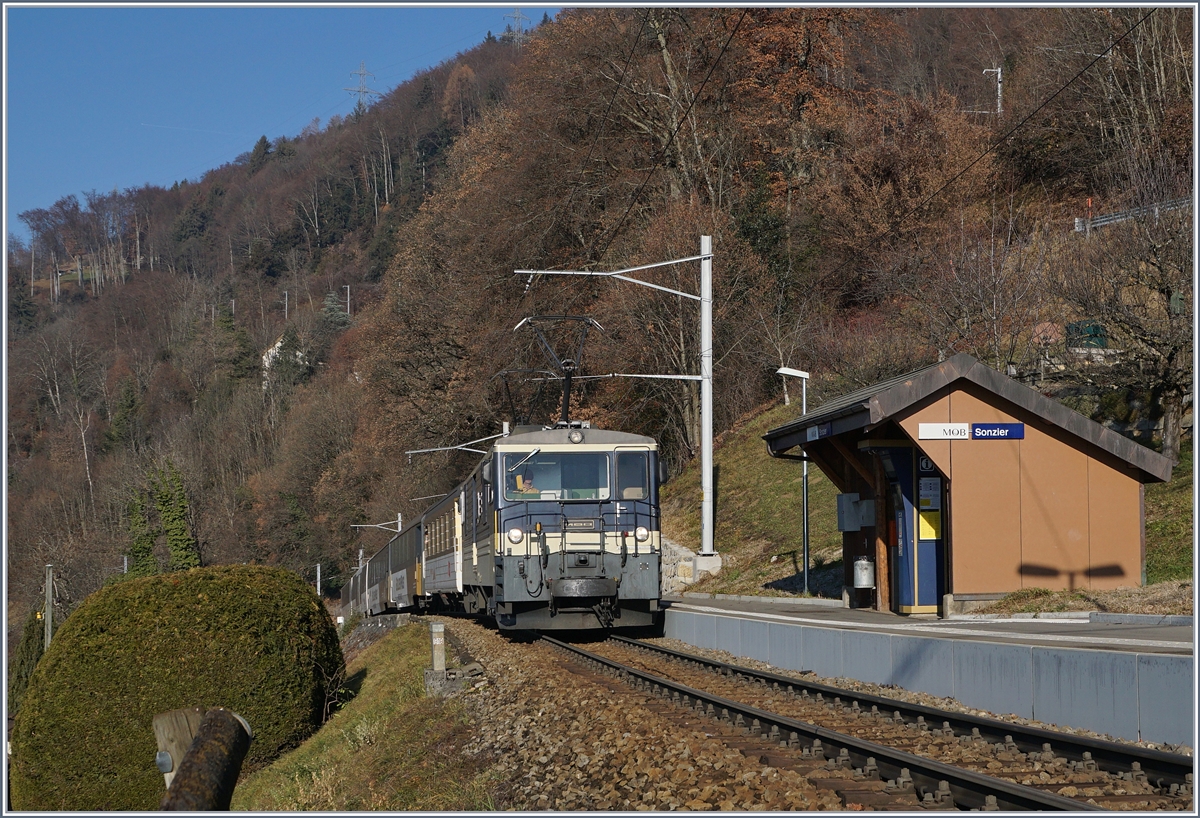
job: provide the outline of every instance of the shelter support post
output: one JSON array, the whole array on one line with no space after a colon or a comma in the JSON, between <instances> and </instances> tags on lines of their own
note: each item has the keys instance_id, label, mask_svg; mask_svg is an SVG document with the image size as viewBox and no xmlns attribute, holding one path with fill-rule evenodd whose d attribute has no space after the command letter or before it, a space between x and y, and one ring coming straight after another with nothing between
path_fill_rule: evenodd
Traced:
<instances>
[{"instance_id":1,"label":"shelter support post","mask_svg":"<svg viewBox=\"0 0 1200 818\"><path fill-rule=\"evenodd\" d=\"M872 458L874 462L875 524L875 580L877 589L876 598L877 610L886 611L891 610L890 591L890 583L891 575L888 556L887 529L887 479L881 458L877 455Z\"/></svg>"}]
</instances>

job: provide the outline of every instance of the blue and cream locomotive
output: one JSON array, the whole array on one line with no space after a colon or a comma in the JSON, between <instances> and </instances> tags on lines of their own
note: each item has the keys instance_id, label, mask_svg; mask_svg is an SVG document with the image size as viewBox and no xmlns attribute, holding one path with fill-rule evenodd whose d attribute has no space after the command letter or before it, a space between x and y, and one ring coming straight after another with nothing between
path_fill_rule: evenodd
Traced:
<instances>
[{"instance_id":1,"label":"blue and cream locomotive","mask_svg":"<svg viewBox=\"0 0 1200 818\"><path fill-rule=\"evenodd\" d=\"M501 629L581 629L649 626L659 622L660 575L659 490L661 472L656 442L650 437L591 428L575 421L552 426L518 426L511 434L498 438L468 478L406 527L354 574L341 593L345 612L368 615L407 610L457 610L493 617Z\"/></svg>"}]
</instances>

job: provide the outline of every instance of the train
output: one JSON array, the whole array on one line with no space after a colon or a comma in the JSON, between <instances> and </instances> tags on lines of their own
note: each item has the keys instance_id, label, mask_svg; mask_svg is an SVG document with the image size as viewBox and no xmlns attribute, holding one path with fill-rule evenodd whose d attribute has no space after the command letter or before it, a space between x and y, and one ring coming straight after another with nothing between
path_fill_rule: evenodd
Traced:
<instances>
[{"instance_id":1,"label":"train","mask_svg":"<svg viewBox=\"0 0 1200 818\"><path fill-rule=\"evenodd\" d=\"M519 426L495 440L468 477L414 520L406 523L387 545L360 565L341 591L343 613L370 616L395 612L456 611L493 619L500 630L576 630L661 627L661 552L659 490L667 475L654 438L591 427L588 422L570 421L548 426Z\"/></svg>"}]
</instances>

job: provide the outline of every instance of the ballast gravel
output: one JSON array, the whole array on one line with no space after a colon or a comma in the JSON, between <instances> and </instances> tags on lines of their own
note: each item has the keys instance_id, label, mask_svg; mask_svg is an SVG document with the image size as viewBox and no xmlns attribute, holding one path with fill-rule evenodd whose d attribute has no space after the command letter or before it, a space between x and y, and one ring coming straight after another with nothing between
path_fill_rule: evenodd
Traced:
<instances>
[{"instance_id":1,"label":"ballast gravel","mask_svg":"<svg viewBox=\"0 0 1200 818\"><path fill-rule=\"evenodd\" d=\"M1184 745L1179 745L1127 740L1087 730L1047 723L1010 714L1000 714L968 707L952 698L941 697L888 685L879 685L842 677L820 677L810 672L781 669L759 660L735 656L725 651L700 648L670 637L642 640L648 643L695 655L703 658L742 666L750 669L766 671L810 682L815 682L853 691L980 717L992 718L1024 726L1035 727L1142 747L1193 756L1193 749Z\"/></svg>"},{"instance_id":2,"label":"ballast gravel","mask_svg":"<svg viewBox=\"0 0 1200 818\"><path fill-rule=\"evenodd\" d=\"M702 727L683 729L659 712L640 694L575 671L564 655L544 644L514 642L496 632L463 620L446 620L451 638L485 668L485 678L457 694L471 715L475 736L463 749L469 755L490 757L492 773L498 777L497 808L523 810L845 810L835 792L817 789L807 777L795 771L770 767L730 746Z\"/></svg>"},{"instance_id":3,"label":"ballast gravel","mask_svg":"<svg viewBox=\"0 0 1200 818\"><path fill-rule=\"evenodd\" d=\"M848 810L833 790L815 786L812 780L831 777L824 769L806 773L764 765L756 752L745 754L722 739L716 726L699 723L686 728L663 712L662 704L609 678L589 672L549 645L517 640L468 620L434 618L445 623L449 640L462 661L480 662L485 674L468 679L465 689L449 694L463 703L471 721L471 734L462 751L489 767L496 809L646 811L687 810ZM762 662L663 638L646 641L708 658L919 704L1106 739L1112 737L966 707L954 700L842 678L822 678L810 673L782 670ZM1193 754L1190 748L1141 743L1150 748Z\"/></svg>"}]
</instances>

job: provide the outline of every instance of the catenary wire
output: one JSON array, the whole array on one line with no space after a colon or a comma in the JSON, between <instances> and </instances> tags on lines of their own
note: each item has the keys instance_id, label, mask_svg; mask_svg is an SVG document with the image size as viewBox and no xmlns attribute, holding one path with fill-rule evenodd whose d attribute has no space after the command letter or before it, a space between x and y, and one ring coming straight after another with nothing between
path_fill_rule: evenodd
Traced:
<instances>
[{"instance_id":1,"label":"catenary wire","mask_svg":"<svg viewBox=\"0 0 1200 818\"><path fill-rule=\"evenodd\" d=\"M699 88L692 98L687 108L680 118L679 123L666 142L667 146L673 144L692 109L700 98L706 85L719 64L748 13L749 9L743 9L742 14L710 67ZM618 234L621 227L640 197L643 190L653 176L666 152L664 148L659 150L645 178L633 195L627 208L614 227L608 231L610 235L607 243L595 258L603 258ZM598 243L594 241L586 256L592 257L591 249Z\"/></svg>"}]
</instances>

